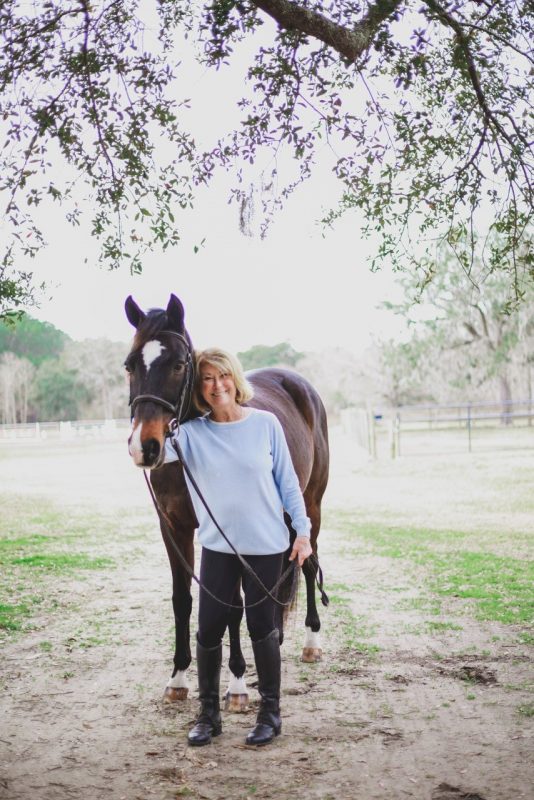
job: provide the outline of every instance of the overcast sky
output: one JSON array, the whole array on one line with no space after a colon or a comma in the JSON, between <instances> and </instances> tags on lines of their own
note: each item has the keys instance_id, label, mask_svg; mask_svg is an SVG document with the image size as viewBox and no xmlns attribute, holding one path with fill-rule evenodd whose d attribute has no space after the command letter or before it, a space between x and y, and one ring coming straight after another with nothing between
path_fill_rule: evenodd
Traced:
<instances>
[{"instance_id":1,"label":"overcast sky","mask_svg":"<svg viewBox=\"0 0 534 800\"><path fill-rule=\"evenodd\" d=\"M103 337L128 342L132 332L124 316L123 303L130 293L143 308L165 306L171 291L178 295L185 305L188 328L197 347L218 345L237 352L256 344L274 344L287 340L297 349L318 350L335 345L361 353L374 338L395 337L401 326L391 313L377 310L381 301L395 297L394 280L387 270L372 275L366 257L377 248L377 242L362 241L357 215L347 216L325 238L318 222L323 212L336 205L339 187L329 171L332 155L326 146L320 157L320 172L296 191L272 226L266 239L245 237L239 232L237 206L228 204L228 179L222 176L201 195L193 211L182 216L183 244L163 254L156 252L146 259L143 275L131 277L127 267L113 274L97 267L97 249L87 229L73 229L61 220L60 211L46 217L45 234L50 245L26 267L52 286L52 300L45 299L32 314L55 325L75 339ZM243 91L242 75L238 69L232 72L207 70L190 59L176 87L176 99L193 98L187 124L199 141L213 139L214 120L223 120L225 129L237 119L234 101ZM264 165L254 164L250 178L256 181ZM192 249L204 239L205 243L196 255Z\"/></svg>"},{"instance_id":2,"label":"overcast sky","mask_svg":"<svg viewBox=\"0 0 534 800\"><path fill-rule=\"evenodd\" d=\"M360 353L374 337L394 336L399 325L389 312L377 310L381 301L395 296L393 277L385 272L371 273L365 259L372 245L360 238L356 220L343 220L335 231L323 238L305 201L311 189L302 187L279 217L266 239L244 237L238 230L237 210L214 193L212 206L197 213L198 237L188 228L182 244L165 254L153 253L141 276L130 276L128 269L110 272L97 268L95 247L88 234L71 229L57 220L48 232L50 244L33 265L36 277L52 284L52 298L31 314L54 324L75 339L106 337L114 340L129 341L132 331L122 311L125 298L131 293L142 308L165 306L172 291L179 296L186 308L187 325L197 347L216 345L238 352L255 344L273 344L288 340L296 349L317 350L336 345ZM202 241L202 230L207 240L197 255L193 251L194 243Z\"/></svg>"}]
</instances>

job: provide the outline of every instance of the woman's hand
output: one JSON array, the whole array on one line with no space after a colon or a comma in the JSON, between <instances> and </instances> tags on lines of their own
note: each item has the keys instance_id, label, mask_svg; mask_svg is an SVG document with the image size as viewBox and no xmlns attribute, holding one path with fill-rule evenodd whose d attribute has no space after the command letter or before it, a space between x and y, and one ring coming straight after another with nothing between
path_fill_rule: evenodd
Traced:
<instances>
[{"instance_id":1,"label":"woman's hand","mask_svg":"<svg viewBox=\"0 0 534 800\"><path fill-rule=\"evenodd\" d=\"M312 554L312 549L310 539L306 536L297 536L294 542L292 551L289 560L291 561L298 557L298 564L301 568L306 559Z\"/></svg>"}]
</instances>

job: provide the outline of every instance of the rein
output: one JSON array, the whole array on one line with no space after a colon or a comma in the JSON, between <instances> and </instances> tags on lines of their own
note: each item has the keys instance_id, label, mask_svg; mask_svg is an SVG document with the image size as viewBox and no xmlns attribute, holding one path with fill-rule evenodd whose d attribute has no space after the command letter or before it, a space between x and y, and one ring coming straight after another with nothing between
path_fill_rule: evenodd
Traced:
<instances>
[{"instance_id":1,"label":"rein","mask_svg":"<svg viewBox=\"0 0 534 800\"><path fill-rule=\"evenodd\" d=\"M265 601L268 597L281 607L288 607L293 601L282 602L273 594L297 566L297 558L291 563L270 591L242 556L236 549L216 520L193 475L183 456L178 440L171 436L171 443L186 474L199 498L217 529L239 560L243 567L264 593L264 597L252 604L240 606L226 602L217 597L201 583L177 546L169 531L166 535L172 543L174 549L178 552L181 562L185 567L187 571L199 586L215 600L221 604L231 608L252 608ZM323 588L323 573L316 557L314 553L310 557L315 567L315 580L320 593L323 606L328 606L329 599ZM146 481L155 506L160 518L164 520L166 528L170 530L170 523L167 517L160 508L145 471L144 472ZM175 433L179 426L176 420L171 420L169 426L171 434Z\"/></svg>"},{"instance_id":2,"label":"rein","mask_svg":"<svg viewBox=\"0 0 534 800\"><path fill-rule=\"evenodd\" d=\"M177 454L178 458L192 485L217 529L223 537L239 560L243 567L264 593L264 597L254 603L238 605L226 602L210 591L200 580L176 543L171 533L172 525L167 515L159 505L146 471L142 471L152 500L162 526L162 530L170 543L185 571L197 584L200 588L221 605L234 609L244 609L253 608L259 605L269 597L279 606L285 608L292 604L292 599L286 602L280 601L274 594L292 571L296 571L297 563L296 559L292 562L270 590L265 586L259 577L233 545L219 525L184 459L180 444L172 437L171 443ZM323 572L314 553L308 558L313 559L315 570L315 580L321 596L321 602L323 606L329 606L329 599L323 588ZM179 426L178 421L174 419L169 424L170 433L175 433Z\"/></svg>"},{"instance_id":3,"label":"rein","mask_svg":"<svg viewBox=\"0 0 534 800\"><path fill-rule=\"evenodd\" d=\"M272 594L277 590L290 573L296 566L295 562L292 562L270 591L267 589L251 567L234 548L230 545L247 571L260 587L264 593L264 597L254 603L238 605L226 602L210 591L199 579L176 543L171 533L172 525L168 517L159 505L145 469L142 471L151 497L159 517L165 535L177 555L182 566L188 575L198 584L199 588L205 592L219 604L232 609L244 609L253 608L261 604L269 597L280 606L285 607L289 606L292 601L284 603ZM215 519L214 521L219 531L227 538ZM212 513L206 505L210 517ZM204 499L201 495L201 501L205 503ZM186 464L181 462L184 469Z\"/></svg>"},{"instance_id":4,"label":"rein","mask_svg":"<svg viewBox=\"0 0 534 800\"><path fill-rule=\"evenodd\" d=\"M191 346L186 337L175 331L166 330L157 335L169 334L178 338L185 344L187 350L186 369L187 374L178 399L175 405L161 397L151 394L138 395L130 401L132 419L139 402L152 402L161 406L173 415L168 427L172 445L187 476L211 519L246 571L263 592L264 597L252 604L238 605L226 602L214 595L199 579L176 543L171 533L172 525L168 517L159 505L146 471L143 470L144 477L164 532L186 573L213 599L220 604L233 609L252 608L264 602L268 597L279 606L287 607L292 603L292 599L286 602L280 601L274 594L292 571L296 572L297 560L292 561L271 590L265 586L259 577L233 545L219 525L184 459L180 445L173 435L178 431L180 423L186 418L191 408L194 377L194 366ZM322 604L327 607L329 600L323 589L323 575L316 556L312 553L315 569L315 578L321 597Z\"/></svg>"}]
</instances>

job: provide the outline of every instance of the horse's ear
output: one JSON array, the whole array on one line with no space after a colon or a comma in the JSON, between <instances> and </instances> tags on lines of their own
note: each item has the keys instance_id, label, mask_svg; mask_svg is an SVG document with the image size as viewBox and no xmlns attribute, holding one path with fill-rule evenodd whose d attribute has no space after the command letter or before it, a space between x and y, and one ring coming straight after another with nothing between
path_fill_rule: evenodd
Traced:
<instances>
[{"instance_id":1,"label":"horse's ear","mask_svg":"<svg viewBox=\"0 0 534 800\"><path fill-rule=\"evenodd\" d=\"M166 311L170 327L174 330L180 333L184 333L185 328L184 323L185 312L181 301L173 294L171 294Z\"/></svg>"},{"instance_id":2,"label":"horse's ear","mask_svg":"<svg viewBox=\"0 0 534 800\"><path fill-rule=\"evenodd\" d=\"M137 329L146 316L133 299L131 295L125 300L125 310L127 318L131 325Z\"/></svg>"}]
</instances>

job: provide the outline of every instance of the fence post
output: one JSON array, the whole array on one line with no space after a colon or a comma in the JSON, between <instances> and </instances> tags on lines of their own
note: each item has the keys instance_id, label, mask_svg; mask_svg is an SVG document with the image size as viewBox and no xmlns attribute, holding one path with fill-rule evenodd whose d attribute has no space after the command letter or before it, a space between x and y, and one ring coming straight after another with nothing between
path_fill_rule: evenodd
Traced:
<instances>
[{"instance_id":1,"label":"fence post","mask_svg":"<svg viewBox=\"0 0 534 800\"><path fill-rule=\"evenodd\" d=\"M396 441L395 422L395 418L393 415L390 420L389 432L389 436L390 454L391 459L395 459L396 455Z\"/></svg>"},{"instance_id":2,"label":"fence post","mask_svg":"<svg viewBox=\"0 0 534 800\"><path fill-rule=\"evenodd\" d=\"M467 420L468 442L468 450L470 454L472 451L471 424L471 402L467 406Z\"/></svg>"},{"instance_id":3,"label":"fence post","mask_svg":"<svg viewBox=\"0 0 534 800\"><path fill-rule=\"evenodd\" d=\"M395 436L395 444L396 458L400 457L401 453L400 448L400 433L401 425L400 414L401 413L397 412L395 418L395 430L394 428Z\"/></svg>"},{"instance_id":4,"label":"fence post","mask_svg":"<svg viewBox=\"0 0 534 800\"><path fill-rule=\"evenodd\" d=\"M369 452L372 458L376 460L377 454L375 421L374 412L371 404L367 402L367 418L368 440L368 446Z\"/></svg>"}]
</instances>

